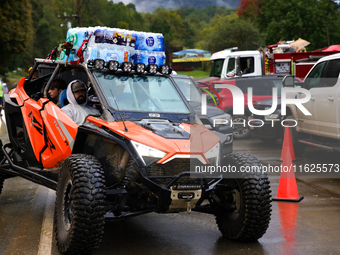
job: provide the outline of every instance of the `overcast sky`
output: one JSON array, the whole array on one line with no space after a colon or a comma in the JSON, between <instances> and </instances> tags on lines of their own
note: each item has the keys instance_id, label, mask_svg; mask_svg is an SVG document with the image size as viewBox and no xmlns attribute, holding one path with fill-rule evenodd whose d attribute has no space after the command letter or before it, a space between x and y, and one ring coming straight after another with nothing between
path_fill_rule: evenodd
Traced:
<instances>
[{"instance_id":1,"label":"overcast sky","mask_svg":"<svg viewBox=\"0 0 340 255\"><path fill-rule=\"evenodd\" d=\"M136 10L139 12L152 12L157 6L158 8L161 3L162 7L169 9L168 8L176 9L182 5L179 3L185 3L185 0L166 0L168 1L160 0L111 0L115 3L123 2L126 5L130 3L132 3L136 6ZM217 5L220 6L229 7L225 3L220 0L217 0Z\"/></svg>"}]
</instances>

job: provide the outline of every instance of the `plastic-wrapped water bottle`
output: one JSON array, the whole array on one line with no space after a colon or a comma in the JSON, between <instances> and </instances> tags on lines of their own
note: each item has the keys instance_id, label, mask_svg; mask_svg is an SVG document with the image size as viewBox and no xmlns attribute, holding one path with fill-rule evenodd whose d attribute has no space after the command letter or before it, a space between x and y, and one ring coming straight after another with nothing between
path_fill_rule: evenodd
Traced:
<instances>
[{"instance_id":1,"label":"plastic-wrapped water bottle","mask_svg":"<svg viewBox=\"0 0 340 255\"><path fill-rule=\"evenodd\" d=\"M150 52L146 51L147 60L147 64L157 64L157 53L152 51Z\"/></svg>"},{"instance_id":2,"label":"plastic-wrapped water bottle","mask_svg":"<svg viewBox=\"0 0 340 255\"><path fill-rule=\"evenodd\" d=\"M85 64L86 63L87 63L90 58L93 46L92 48L91 44L88 44L87 48L86 49L83 54Z\"/></svg>"},{"instance_id":3,"label":"plastic-wrapped water bottle","mask_svg":"<svg viewBox=\"0 0 340 255\"><path fill-rule=\"evenodd\" d=\"M157 52L157 63L156 63L158 66L163 65L167 64L166 63L166 56L165 52Z\"/></svg>"},{"instance_id":4,"label":"plastic-wrapped water bottle","mask_svg":"<svg viewBox=\"0 0 340 255\"><path fill-rule=\"evenodd\" d=\"M107 30L106 28L104 35L105 43L111 45L115 44L114 41L114 35L116 32L116 30L114 29L108 28Z\"/></svg>"},{"instance_id":5,"label":"plastic-wrapped water bottle","mask_svg":"<svg viewBox=\"0 0 340 255\"><path fill-rule=\"evenodd\" d=\"M126 46L126 39L127 31L123 29L121 29L117 31L117 45L122 46Z\"/></svg>"},{"instance_id":6,"label":"plastic-wrapped water bottle","mask_svg":"<svg viewBox=\"0 0 340 255\"><path fill-rule=\"evenodd\" d=\"M143 51L139 50L135 50L133 60L133 64L142 63L146 64L143 62L144 61L143 57L142 53L143 55Z\"/></svg>"},{"instance_id":7,"label":"plastic-wrapped water bottle","mask_svg":"<svg viewBox=\"0 0 340 255\"><path fill-rule=\"evenodd\" d=\"M164 36L160 33L156 34L155 33L157 40L157 51L164 51L165 49Z\"/></svg>"},{"instance_id":8,"label":"plastic-wrapped water bottle","mask_svg":"<svg viewBox=\"0 0 340 255\"><path fill-rule=\"evenodd\" d=\"M112 60L120 62L119 61L119 51L116 51L114 52L106 50L105 55L104 61L109 62L107 61L112 61Z\"/></svg>"},{"instance_id":9,"label":"plastic-wrapped water bottle","mask_svg":"<svg viewBox=\"0 0 340 255\"><path fill-rule=\"evenodd\" d=\"M103 28L100 28L96 29L94 33L95 39L95 43L103 43L105 42L104 37L104 30Z\"/></svg>"},{"instance_id":10,"label":"plastic-wrapped water bottle","mask_svg":"<svg viewBox=\"0 0 340 255\"><path fill-rule=\"evenodd\" d=\"M131 52L130 47L127 47L127 46L123 48L124 56L124 62L130 62L131 56Z\"/></svg>"},{"instance_id":11,"label":"plastic-wrapped water bottle","mask_svg":"<svg viewBox=\"0 0 340 255\"><path fill-rule=\"evenodd\" d=\"M93 47L90 53L90 58L91 60L100 59L100 51L97 47Z\"/></svg>"},{"instance_id":12,"label":"plastic-wrapped water bottle","mask_svg":"<svg viewBox=\"0 0 340 255\"><path fill-rule=\"evenodd\" d=\"M137 33L137 37L135 49L137 50L156 51L164 51L164 38L162 34L147 33L143 33L139 32L141 33Z\"/></svg>"},{"instance_id":13,"label":"plastic-wrapped water bottle","mask_svg":"<svg viewBox=\"0 0 340 255\"><path fill-rule=\"evenodd\" d=\"M137 37L137 32L135 31L131 31L129 35L129 32L127 36L128 38L128 42L127 40L128 46L129 46L133 49L135 49Z\"/></svg>"}]
</instances>

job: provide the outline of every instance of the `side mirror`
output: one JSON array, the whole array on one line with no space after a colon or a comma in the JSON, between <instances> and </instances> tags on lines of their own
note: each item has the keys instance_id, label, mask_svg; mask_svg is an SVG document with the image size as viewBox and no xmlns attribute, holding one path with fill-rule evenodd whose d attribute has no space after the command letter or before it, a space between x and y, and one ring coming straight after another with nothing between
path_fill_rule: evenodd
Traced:
<instances>
[{"instance_id":1,"label":"side mirror","mask_svg":"<svg viewBox=\"0 0 340 255\"><path fill-rule=\"evenodd\" d=\"M294 85L294 77L290 75L288 75L284 77L282 81L283 88L284 87L294 87L295 83Z\"/></svg>"}]
</instances>

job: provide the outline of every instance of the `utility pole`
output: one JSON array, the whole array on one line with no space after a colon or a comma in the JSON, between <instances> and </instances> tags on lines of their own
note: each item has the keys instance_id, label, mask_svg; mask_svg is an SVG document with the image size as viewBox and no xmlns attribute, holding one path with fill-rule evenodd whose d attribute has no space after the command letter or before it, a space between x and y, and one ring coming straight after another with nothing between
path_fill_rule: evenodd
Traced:
<instances>
[{"instance_id":1,"label":"utility pole","mask_svg":"<svg viewBox=\"0 0 340 255\"><path fill-rule=\"evenodd\" d=\"M59 15L57 16L60 18L64 19L65 21L66 22L61 24L62 27L66 25L68 30L69 29L72 27L72 23L68 20L72 20L72 18L77 20L77 25L75 26L82 27L81 11L82 3L81 5L81 0L76 0L77 5L76 14L69 15L68 16L66 12L63 13L63 16Z\"/></svg>"},{"instance_id":2,"label":"utility pole","mask_svg":"<svg viewBox=\"0 0 340 255\"><path fill-rule=\"evenodd\" d=\"M67 15L66 11L65 13L64 11L63 15L58 15L58 18L64 19L65 22L60 24L61 28L62 27L66 26L67 28L67 30L71 28L72 27L72 23L68 20L71 18L76 18L76 15Z\"/></svg>"},{"instance_id":3,"label":"utility pole","mask_svg":"<svg viewBox=\"0 0 340 255\"><path fill-rule=\"evenodd\" d=\"M77 23L78 27L82 27L81 12L81 5L80 1L82 0L77 0L77 15L76 13L77 17L77 21L78 21Z\"/></svg>"}]
</instances>

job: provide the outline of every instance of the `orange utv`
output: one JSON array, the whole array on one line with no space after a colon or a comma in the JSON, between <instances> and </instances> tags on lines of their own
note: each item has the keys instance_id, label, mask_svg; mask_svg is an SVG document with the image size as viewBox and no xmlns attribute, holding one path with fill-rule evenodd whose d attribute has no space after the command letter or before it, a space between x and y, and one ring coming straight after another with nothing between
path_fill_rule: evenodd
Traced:
<instances>
[{"instance_id":1,"label":"orange utv","mask_svg":"<svg viewBox=\"0 0 340 255\"><path fill-rule=\"evenodd\" d=\"M117 220L152 212L160 213L199 212L215 215L218 228L225 237L238 241L253 241L262 237L268 228L271 214L271 192L268 178L261 168L261 164L254 156L244 153L231 153L225 156L223 136L207 129L201 122L170 75L171 69L164 67L111 63L107 63L100 59L75 65L59 61L46 61L37 58L33 67L28 76L21 79L15 88L5 95L4 110L10 143L1 145L0 184L0 193L5 179L18 176L47 187L56 191L56 199L54 219L55 236L59 252L67 254L92 254L98 247L104 233L104 222L111 220ZM64 113L62 108L50 101L46 92L54 79L63 79L67 84L76 79L83 81L88 87L89 104L100 112L100 116L89 116L79 125ZM64 105L68 101L61 99Z\"/></svg>"}]
</instances>

